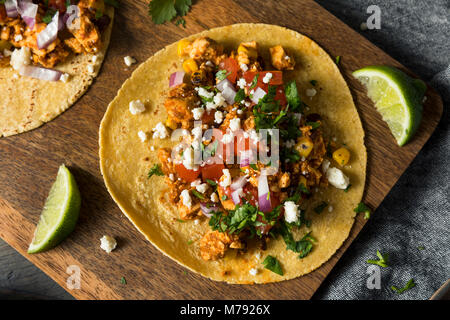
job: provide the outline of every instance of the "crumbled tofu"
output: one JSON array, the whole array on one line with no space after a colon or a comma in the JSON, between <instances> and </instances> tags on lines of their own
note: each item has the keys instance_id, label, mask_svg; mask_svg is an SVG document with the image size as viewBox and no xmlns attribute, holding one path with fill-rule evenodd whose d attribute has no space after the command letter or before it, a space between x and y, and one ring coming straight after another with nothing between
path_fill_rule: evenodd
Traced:
<instances>
[{"instance_id":1,"label":"crumbled tofu","mask_svg":"<svg viewBox=\"0 0 450 320\"><path fill-rule=\"evenodd\" d=\"M138 136L142 142L145 142L147 139L147 135L144 131L140 130L139 132L138 130Z\"/></svg>"},{"instance_id":2,"label":"crumbled tofu","mask_svg":"<svg viewBox=\"0 0 450 320\"><path fill-rule=\"evenodd\" d=\"M199 108L194 108L192 111L194 120L200 120L203 115L205 111L205 109L201 107L197 107Z\"/></svg>"},{"instance_id":3,"label":"crumbled tofu","mask_svg":"<svg viewBox=\"0 0 450 320\"><path fill-rule=\"evenodd\" d=\"M65 83L67 83L70 76L69 74L65 73L61 75L60 80L61 81Z\"/></svg>"},{"instance_id":4,"label":"crumbled tofu","mask_svg":"<svg viewBox=\"0 0 450 320\"><path fill-rule=\"evenodd\" d=\"M273 74L269 72L267 73L266 74L262 80L264 84L265 83L268 84L272 78L273 76Z\"/></svg>"},{"instance_id":5,"label":"crumbled tofu","mask_svg":"<svg viewBox=\"0 0 450 320\"><path fill-rule=\"evenodd\" d=\"M87 70L89 73L94 73L94 66L92 65L88 65Z\"/></svg>"},{"instance_id":6,"label":"crumbled tofu","mask_svg":"<svg viewBox=\"0 0 450 320\"><path fill-rule=\"evenodd\" d=\"M215 123L219 124L222 123L223 119L223 113L220 111L216 111L214 115L215 119L215 121L214 119Z\"/></svg>"},{"instance_id":7,"label":"crumbled tofu","mask_svg":"<svg viewBox=\"0 0 450 320\"><path fill-rule=\"evenodd\" d=\"M169 133L167 129L162 122L159 122L152 131L154 132L152 138L153 136L153 139L157 138L164 139L168 137Z\"/></svg>"},{"instance_id":8,"label":"crumbled tofu","mask_svg":"<svg viewBox=\"0 0 450 320\"><path fill-rule=\"evenodd\" d=\"M139 100L134 100L129 103L129 111L134 115L141 113L145 111L145 107L144 103L143 103Z\"/></svg>"},{"instance_id":9,"label":"crumbled tofu","mask_svg":"<svg viewBox=\"0 0 450 320\"><path fill-rule=\"evenodd\" d=\"M220 180L222 180L218 183L224 188L225 188L231 185L231 176L229 170L230 169L224 169L222 170L223 174Z\"/></svg>"},{"instance_id":10,"label":"crumbled tofu","mask_svg":"<svg viewBox=\"0 0 450 320\"><path fill-rule=\"evenodd\" d=\"M231 130L232 131L236 131L240 129L241 127L240 122L240 118L234 118L230 120L230 124L229 126Z\"/></svg>"},{"instance_id":11,"label":"crumbled tofu","mask_svg":"<svg viewBox=\"0 0 450 320\"><path fill-rule=\"evenodd\" d=\"M256 276L256 275L258 271L256 268L253 268L249 270L249 272L252 276Z\"/></svg>"},{"instance_id":12,"label":"crumbled tofu","mask_svg":"<svg viewBox=\"0 0 450 320\"><path fill-rule=\"evenodd\" d=\"M316 89L312 88L306 90L306 94L308 97L312 97L316 95L317 93Z\"/></svg>"},{"instance_id":13,"label":"crumbled tofu","mask_svg":"<svg viewBox=\"0 0 450 320\"><path fill-rule=\"evenodd\" d=\"M116 240L112 237L107 235L105 235L100 239L101 243L100 245L101 249L102 249L108 253L109 253L115 249L117 245L117 244Z\"/></svg>"},{"instance_id":14,"label":"crumbled tofu","mask_svg":"<svg viewBox=\"0 0 450 320\"><path fill-rule=\"evenodd\" d=\"M191 208L192 204L192 200L190 196L189 191L185 189L181 192L180 197L182 200L183 205L189 208Z\"/></svg>"},{"instance_id":15,"label":"crumbled tofu","mask_svg":"<svg viewBox=\"0 0 450 320\"><path fill-rule=\"evenodd\" d=\"M217 203L219 200L218 196L215 192L213 193L212 193L210 198L212 202L213 202Z\"/></svg>"},{"instance_id":16,"label":"crumbled tofu","mask_svg":"<svg viewBox=\"0 0 450 320\"><path fill-rule=\"evenodd\" d=\"M210 186L206 183L201 183L203 184L200 184L195 187L197 191L203 194L206 192L209 187Z\"/></svg>"},{"instance_id":17,"label":"crumbled tofu","mask_svg":"<svg viewBox=\"0 0 450 320\"><path fill-rule=\"evenodd\" d=\"M296 203L292 201L286 201L284 204L285 213L284 217L286 222L291 223L297 222L299 218L298 205L294 204Z\"/></svg>"},{"instance_id":18,"label":"crumbled tofu","mask_svg":"<svg viewBox=\"0 0 450 320\"><path fill-rule=\"evenodd\" d=\"M125 56L127 57L124 57L124 62L129 68L132 64L136 63L136 61L133 57L129 56Z\"/></svg>"},{"instance_id":19,"label":"crumbled tofu","mask_svg":"<svg viewBox=\"0 0 450 320\"><path fill-rule=\"evenodd\" d=\"M328 169L326 173L326 177L328 180L330 184L339 189L344 189L344 190L348 187L349 183L349 179L340 169L332 167Z\"/></svg>"},{"instance_id":20,"label":"crumbled tofu","mask_svg":"<svg viewBox=\"0 0 450 320\"><path fill-rule=\"evenodd\" d=\"M26 47L22 47L21 49L17 49L12 52L11 56L10 63L14 70L19 70L22 66L31 64L30 63L31 57L31 53L30 48Z\"/></svg>"}]
</instances>

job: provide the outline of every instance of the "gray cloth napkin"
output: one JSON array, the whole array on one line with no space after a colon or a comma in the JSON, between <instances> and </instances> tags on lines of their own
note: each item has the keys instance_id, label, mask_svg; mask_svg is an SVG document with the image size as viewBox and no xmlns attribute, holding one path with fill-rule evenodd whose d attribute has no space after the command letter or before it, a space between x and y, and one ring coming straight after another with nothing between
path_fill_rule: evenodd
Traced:
<instances>
[{"instance_id":1,"label":"gray cloth napkin","mask_svg":"<svg viewBox=\"0 0 450 320\"><path fill-rule=\"evenodd\" d=\"M346 1L317 1L323 6L408 67L430 83L441 95L444 101L444 112L441 122L431 138L368 222L358 237L353 243L316 293L313 299L428 299L450 276L450 228L449 219L450 207L449 198L450 136L448 128L448 106L450 106L450 37L449 4L448 0L439 0L430 2L414 1L372 1L348 0ZM367 259L377 259L376 254L377 249L383 254L389 254L389 267L380 268L380 289L368 289L367 282L369 277ZM360 24L367 19L366 9L371 4L379 5L382 15L381 30L360 30ZM412 277L415 282L415 287L401 294L394 292L390 286L403 287Z\"/></svg>"}]
</instances>

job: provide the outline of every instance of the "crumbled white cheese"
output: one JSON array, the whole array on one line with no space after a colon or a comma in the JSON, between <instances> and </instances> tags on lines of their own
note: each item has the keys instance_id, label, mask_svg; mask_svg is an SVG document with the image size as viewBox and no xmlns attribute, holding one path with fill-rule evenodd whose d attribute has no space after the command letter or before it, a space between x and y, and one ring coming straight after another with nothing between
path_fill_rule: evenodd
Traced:
<instances>
[{"instance_id":1,"label":"crumbled white cheese","mask_svg":"<svg viewBox=\"0 0 450 320\"><path fill-rule=\"evenodd\" d=\"M198 126L194 127L191 131L192 135L194 136L194 140L201 140L202 134L202 128L201 126Z\"/></svg>"},{"instance_id":2,"label":"crumbled white cheese","mask_svg":"<svg viewBox=\"0 0 450 320\"><path fill-rule=\"evenodd\" d=\"M134 58L130 56L126 56L125 58L124 56L124 63L129 67L133 64L137 62Z\"/></svg>"},{"instance_id":3,"label":"crumbled white cheese","mask_svg":"<svg viewBox=\"0 0 450 320\"><path fill-rule=\"evenodd\" d=\"M205 64L205 65L210 67L214 67L214 65L209 59Z\"/></svg>"},{"instance_id":4,"label":"crumbled white cheese","mask_svg":"<svg viewBox=\"0 0 450 320\"><path fill-rule=\"evenodd\" d=\"M138 133L138 135L141 141L144 142L147 140L147 135L144 131L140 130Z\"/></svg>"},{"instance_id":5,"label":"crumbled white cheese","mask_svg":"<svg viewBox=\"0 0 450 320\"><path fill-rule=\"evenodd\" d=\"M88 65L87 70L89 73L94 73L94 66L92 65Z\"/></svg>"},{"instance_id":6,"label":"crumbled white cheese","mask_svg":"<svg viewBox=\"0 0 450 320\"><path fill-rule=\"evenodd\" d=\"M211 201L216 203L220 200L219 199L216 193L214 193L216 192L212 193L210 197Z\"/></svg>"},{"instance_id":7,"label":"crumbled white cheese","mask_svg":"<svg viewBox=\"0 0 450 320\"><path fill-rule=\"evenodd\" d=\"M19 70L22 66L31 64L30 63L31 57L31 53L30 48L26 47L22 47L21 49L17 49L12 52L11 56L10 63L14 70Z\"/></svg>"},{"instance_id":8,"label":"crumbled white cheese","mask_svg":"<svg viewBox=\"0 0 450 320\"><path fill-rule=\"evenodd\" d=\"M247 84L244 78L240 78L237 82L237 86L242 89L244 89Z\"/></svg>"},{"instance_id":9,"label":"crumbled white cheese","mask_svg":"<svg viewBox=\"0 0 450 320\"><path fill-rule=\"evenodd\" d=\"M261 257L261 252L256 252L255 255L255 257L258 261Z\"/></svg>"},{"instance_id":10,"label":"crumbled white cheese","mask_svg":"<svg viewBox=\"0 0 450 320\"><path fill-rule=\"evenodd\" d=\"M228 133L224 135L223 135L222 139L222 143L227 144L232 142L233 140L234 135L232 133Z\"/></svg>"},{"instance_id":11,"label":"crumbled white cheese","mask_svg":"<svg viewBox=\"0 0 450 320\"><path fill-rule=\"evenodd\" d=\"M192 181L190 185L192 186L190 187L195 187L201 184L202 182L202 180L201 179L197 179L193 181Z\"/></svg>"},{"instance_id":12,"label":"crumbled white cheese","mask_svg":"<svg viewBox=\"0 0 450 320\"><path fill-rule=\"evenodd\" d=\"M248 66L246 64L242 63L240 65L240 69L244 72L248 71Z\"/></svg>"},{"instance_id":13,"label":"crumbled white cheese","mask_svg":"<svg viewBox=\"0 0 450 320\"><path fill-rule=\"evenodd\" d=\"M290 58L287 54L284 58L285 60L289 60Z\"/></svg>"},{"instance_id":14,"label":"crumbled white cheese","mask_svg":"<svg viewBox=\"0 0 450 320\"><path fill-rule=\"evenodd\" d=\"M256 268L253 268L249 270L249 272L252 276L256 276L256 275L258 271Z\"/></svg>"},{"instance_id":15,"label":"crumbled white cheese","mask_svg":"<svg viewBox=\"0 0 450 320\"><path fill-rule=\"evenodd\" d=\"M315 90L317 89L311 88L306 90L306 94L308 97L312 97L316 95L317 91Z\"/></svg>"},{"instance_id":16,"label":"crumbled white cheese","mask_svg":"<svg viewBox=\"0 0 450 320\"><path fill-rule=\"evenodd\" d=\"M92 58L92 62L95 63L97 62L98 58L97 54L96 56L95 54Z\"/></svg>"},{"instance_id":17,"label":"crumbled white cheese","mask_svg":"<svg viewBox=\"0 0 450 320\"><path fill-rule=\"evenodd\" d=\"M269 83L273 76L273 74L269 72L267 72L262 81L267 84Z\"/></svg>"},{"instance_id":18,"label":"crumbled white cheese","mask_svg":"<svg viewBox=\"0 0 450 320\"><path fill-rule=\"evenodd\" d=\"M324 161L323 159L322 166L322 172L325 174L327 171L330 165L330 161L326 159Z\"/></svg>"},{"instance_id":19,"label":"crumbled white cheese","mask_svg":"<svg viewBox=\"0 0 450 320\"><path fill-rule=\"evenodd\" d=\"M181 192L180 197L182 201L183 205L189 208L191 208L192 204L192 200L190 196L189 191L185 189Z\"/></svg>"},{"instance_id":20,"label":"crumbled white cheese","mask_svg":"<svg viewBox=\"0 0 450 320\"><path fill-rule=\"evenodd\" d=\"M333 210L333 206L331 205L329 205L328 210L330 212L334 211Z\"/></svg>"},{"instance_id":21,"label":"crumbled white cheese","mask_svg":"<svg viewBox=\"0 0 450 320\"><path fill-rule=\"evenodd\" d=\"M109 253L115 249L117 245L117 244L116 240L112 237L107 235L105 235L100 239L101 243L100 245L101 249L102 249L108 253Z\"/></svg>"},{"instance_id":22,"label":"crumbled white cheese","mask_svg":"<svg viewBox=\"0 0 450 320\"><path fill-rule=\"evenodd\" d=\"M144 103L143 103L139 100L134 100L129 103L129 111L134 115L141 113L145 111L145 107Z\"/></svg>"},{"instance_id":23,"label":"crumbled white cheese","mask_svg":"<svg viewBox=\"0 0 450 320\"><path fill-rule=\"evenodd\" d=\"M284 217L286 222L291 223L297 222L299 218L298 205L294 204L296 203L292 201L286 201L284 204L285 213Z\"/></svg>"},{"instance_id":24,"label":"crumbled white cheese","mask_svg":"<svg viewBox=\"0 0 450 320\"><path fill-rule=\"evenodd\" d=\"M253 140L253 144L255 145L259 142L260 138L259 134L256 132L257 131L253 129L249 131L250 139Z\"/></svg>"},{"instance_id":25,"label":"crumbled white cheese","mask_svg":"<svg viewBox=\"0 0 450 320\"><path fill-rule=\"evenodd\" d=\"M226 101L222 94L219 92L214 96L213 100L215 108L221 107L225 107L227 106Z\"/></svg>"},{"instance_id":26,"label":"crumbled white cheese","mask_svg":"<svg viewBox=\"0 0 450 320\"><path fill-rule=\"evenodd\" d=\"M215 123L219 124L222 123L223 119L223 113L220 111L216 111L214 115L215 119L215 121L214 119Z\"/></svg>"},{"instance_id":27,"label":"crumbled white cheese","mask_svg":"<svg viewBox=\"0 0 450 320\"><path fill-rule=\"evenodd\" d=\"M63 83L67 83L70 75L67 73L65 73L60 76L60 81L65 82Z\"/></svg>"},{"instance_id":28,"label":"crumbled white cheese","mask_svg":"<svg viewBox=\"0 0 450 320\"><path fill-rule=\"evenodd\" d=\"M247 101L244 103L246 107L249 107L251 104L252 103Z\"/></svg>"},{"instance_id":29,"label":"crumbled white cheese","mask_svg":"<svg viewBox=\"0 0 450 320\"><path fill-rule=\"evenodd\" d=\"M155 150L153 145L152 147L151 145L150 150L153 151Z\"/></svg>"},{"instance_id":30,"label":"crumbled white cheese","mask_svg":"<svg viewBox=\"0 0 450 320\"><path fill-rule=\"evenodd\" d=\"M206 183L201 183L203 184L200 184L195 187L197 191L203 194L206 192L209 187L210 186Z\"/></svg>"},{"instance_id":31,"label":"crumbled white cheese","mask_svg":"<svg viewBox=\"0 0 450 320\"><path fill-rule=\"evenodd\" d=\"M330 184L339 189L344 189L344 190L348 187L349 183L349 179L340 169L332 167L333 168L329 168L326 172L326 176Z\"/></svg>"},{"instance_id":32,"label":"crumbled white cheese","mask_svg":"<svg viewBox=\"0 0 450 320\"><path fill-rule=\"evenodd\" d=\"M191 148L187 148L183 153L183 159L182 163L186 169L193 170L198 170L199 168L199 166L195 164L195 154L193 149Z\"/></svg>"},{"instance_id":33,"label":"crumbled white cheese","mask_svg":"<svg viewBox=\"0 0 450 320\"><path fill-rule=\"evenodd\" d=\"M171 173L169 174L169 178L171 181L175 181L175 178L173 173Z\"/></svg>"},{"instance_id":34,"label":"crumbled white cheese","mask_svg":"<svg viewBox=\"0 0 450 320\"><path fill-rule=\"evenodd\" d=\"M195 219L194 222L195 225L198 225L199 224L199 220L197 219Z\"/></svg>"},{"instance_id":35,"label":"crumbled white cheese","mask_svg":"<svg viewBox=\"0 0 450 320\"><path fill-rule=\"evenodd\" d=\"M18 42L23 40L23 36L19 34L15 36L14 39L15 42Z\"/></svg>"},{"instance_id":36,"label":"crumbled white cheese","mask_svg":"<svg viewBox=\"0 0 450 320\"><path fill-rule=\"evenodd\" d=\"M169 133L167 129L162 122L159 122L156 126L156 127L151 130L155 133L153 133L153 139L157 138L162 139L164 139L168 137Z\"/></svg>"},{"instance_id":37,"label":"crumbled white cheese","mask_svg":"<svg viewBox=\"0 0 450 320\"><path fill-rule=\"evenodd\" d=\"M194 119L195 120L200 120L203 115L205 111L204 108L200 107L196 108L195 107L192 111Z\"/></svg>"},{"instance_id":38,"label":"crumbled white cheese","mask_svg":"<svg viewBox=\"0 0 450 320\"><path fill-rule=\"evenodd\" d=\"M230 124L229 126L231 130L232 131L236 131L240 129L241 127L240 122L240 118L234 118L230 120Z\"/></svg>"},{"instance_id":39,"label":"crumbled white cheese","mask_svg":"<svg viewBox=\"0 0 450 320\"><path fill-rule=\"evenodd\" d=\"M224 169L222 170L223 174L220 180L221 180L219 184L224 188L225 188L231 185L231 176L229 170L230 169Z\"/></svg>"},{"instance_id":40,"label":"crumbled white cheese","mask_svg":"<svg viewBox=\"0 0 450 320\"><path fill-rule=\"evenodd\" d=\"M214 96L214 92L210 92L208 91L202 87L198 87L194 89L198 92L198 95L208 99L212 98Z\"/></svg>"}]
</instances>

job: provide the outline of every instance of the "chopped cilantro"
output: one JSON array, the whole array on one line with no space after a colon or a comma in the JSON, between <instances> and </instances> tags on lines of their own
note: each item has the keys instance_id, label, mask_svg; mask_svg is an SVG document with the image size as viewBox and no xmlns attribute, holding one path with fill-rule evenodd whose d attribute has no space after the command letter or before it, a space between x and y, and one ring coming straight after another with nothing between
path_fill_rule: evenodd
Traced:
<instances>
[{"instance_id":1,"label":"chopped cilantro","mask_svg":"<svg viewBox=\"0 0 450 320\"><path fill-rule=\"evenodd\" d=\"M250 88L251 89L255 88L257 84L259 75L259 73L257 73L254 77L251 83Z\"/></svg>"},{"instance_id":2,"label":"chopped cilantro","mask_svg":"<svg viewBox=\"0 0 450 320\"><path fill-rule=\"evenodd\" d=\"M206 199L205 198L202 194L197 191L198 190L192 189L194 190L191 190L194 195L198 198L202 200Z\"/></svg>"},{"instance_id":3,"label":"chopped cilantro","mask_svg":"<svg viewBox=\"0 0 450 320\"><path fill-rule=\"evenodd\" d=\"M222 198L223 201L227 200L229 198L225 195L223 195Z\"/></svg>"},{"instance_id":4,"label":"chopped cilantro","mask_svg":"<svg viewBox=\"0 0 450 320\"><path fill-rule=\"evenodd\" d=\"M103 12L100 10L96 10L95 14L95 18L98 19L102 17L103 16Z\"/></svg>"},{"instance_id":5,"label":"chopped cilantro","mask_svg":"<svg viewBox=\"0 0 450 320\"><path fill-rule=\"evenodd\" d=\"M71 5L71 0L66 0L65 5L66 9L67 8Z\"/></svg>"},{"instance_id":6,"label":"chopped cilantro","mask_svg":"<svg viewBox=\"0 0 450 320\"><path fill-rule=\"evenodd\" d=\"M320 214L328 205L328 203L324 201L322 201L319 205L314 208L314 211L318 214Z\"/></svg>"},{"instance_id":7,"label":"chopped cilantro","mask_svg":"<svg viewBox=\"0 0 450 320\"><path fill-rule=\"evenodd\" d=\"M343 191L347 193L352 185L350 183L348 186L348 187Z\"/></svg>"},{"instance_id":8,"label":"chopped cilantro","mask_svg":"<svg viewBox=\"0 0 450 320\"><path fill-rule=\"evenodd\" d=\"M177 221L181 223L185 223L187 221L180 219L176 219Z\"/></svg>"},{"instance_id":9,"label":"chopped cilantro","mask_svg":"<svg viewBox=\"0 0 450 320\"><path fill-rule=\"evenodd\" d=\"M312 80L310 81L311 85L316 86L317 82L317 80Z\"/></svg>"},{"instance_id":10,"label":"chopped cilantro","mask_svg":"<svg viewBox=\"0 0 450 320\"><path fill-rule=\"evenodd\" d=\"M297 188L298 190L299 191L305 194L309 195L310 193L310 192L306 186L302 183L300 183Z\"/></svg>"},{"instance_id":11,"label":"chopped cilantro","mask_svg":"<svg viewBox=\"0 0 450 320\"><path fill-rule=\"evenodd\" d=\"M193 240L188 240L187 243L189 245L190 245L195 241Z\"/></svg>"},{"instance_id":12,"label":"chopped cilantro","mask_svg":"<svg viewBox=\"0 0 450 320\"><path fill-rule=\"evenodd\" d=\"M185 19L180 17L180 18L177 19L175 23L176 27L177 26L181 24L185 29L186 27L186 23Z\"/></svg>"},{"instance_id":13,"label":"chopped cilantro","mask_svg":"<svg viewBox=\"0 0 450 320\"><path fill-rule=\"evenodd\" d=\"M369 219L370 217L371 212L370 208L369 208L362 202L360 202L356 208L355 207L354 212L359 213L364 212L364 219Z\"/></svg>"},{"instance_id":14,"label":"chopped cilantro","mask_svg":"<svg viewBox=\"0 0 450 320\"><path fill-rule=\"evenodd\" d=\"M121 279L121 284L127 284L127 282L125 278L123 276Z\"/></svg>"},{"instance_id":15,"label":"chopped cilantro","mask_svg":"<svg viewBox=\"0 0 450 320\"><path fill-rule=\"evenodd\" d=\"M282 268L279 261L274 257L270 255L268 255L262 263L266 269L267 269L277 274L282 276L283 274Z\"/></svg>"},{"instance_id":16,"label":"chopped cilantro","mask_svg":"<svg viewBox=\"0 0 450 320\"><path fill-rule=\"evenodd\" d=\"M243 100L245 99L245 93L244 89L239 89L235 96L234 101L239 103Z\"/></svg>"},{"instance_id":17,"label":"chopped cilantro","mask_svg":"<svg viewBox=\"0 0 450 320\"><path fill-rule=\"evenodd\" d=\"M177 0L173 1L163 0L152 0L149 5L149 14L151 15L152 19L155 24L160 24L164 23L173 19L177 16L181 17L186 15L190 8L192 4L192 0Z\"/></svg>"},{"instance_id":18,"label":"chopped cilantro","mask_svg":"<svg viewBox=\"0 0 450 320\"><path fill-rule=\"evenodd\" d=\"M227 70L220 70L216 73L215 77L219 80L221 81L226 79L228 75L232 74L230 73L232 72L227 72Z\"/></svg>"},{"instance_id":19,"label":"chopped cilantro","mask_svg":"<svg viewBox=\"0 0 450 320\"><path fill-rule=\"evenodd\" d=\"M55 9L49 8L46 12L42 19L43 22L47 24L49 24L52 20L53 16L55 15L57 11Z\"/></svg>"},{"instance_id":20,"label":"chopped cilantro","mask_svg":"<svg viewBox=\"0 0 450 320\"><path fill-rule=\"evenodd\" d=\"M218 184L214 181L210 179L206 179L206 182L212 186L212 187L216 187L217 185Z\"/></svg>"},{"instance_id":21,"label":"chopped cilantro","mask_svg":"<svg viewBox=\"0 0 450 320\"><path fill-rule=\"evenodd\" d=\"M153 175L162 176L164 175L163 171L162 171L160 166L159 164L155 164L150 170L148 174L148 178L151 178Z\"/></svg>"},{"instance_id":22,"label":"chopped cilantro","mask_svg":"<svg viewBox=\"0 0 450 320\"><path fill-rule=\"evenodd\" d=\"M378 256L379 260L374 260L370 259L366 261L367 263L377 265L384 268L388 266L387 262L388 256L387 254L383 255L377 249L377 258Z\"/></svg>"},{"instance_id":23,"label":"chopped cilantro","mask_svg":"<svg viewBox=\"0 0 450 320\"><path fill-rule=\"evenodd\" d=\"M294 112L301 112L302 110L302 103L299 95L298 92L295 80L291 80L293 81L288 82L285 87L285 93L286 97L289 107L290 110Z\"/></svg>"},{"instance_id":24,"label":"chopped cilantro","mask_svg":"<svg viewBox=\"0 0 450 320\"><path fill-rule=\"evenodd\" d=\"M399 294L400 294L416 286L414 279L410 279L403 288L399 288L395 286L391 286L391 289Z\"/></svg>"},{"instance_id":25,"label":"chopped cilantro","mask_svg":"<svg viewBox=\"0 0 450 320\"><path fill-rule=\"evenodd\" d=\"M104 0L105 3L109 5L114 7L115 8L119 8L119 1L117 0Z\"/></svg>"},{"instance_id":26,"label":"chopped cilantro","mask_svg":"<svg viewBox=\"0 0 450 320\"><path fill-rule=\"evenodd\" d=\"M312 128L312 130L317 129L319 126L320 128L320 121L315 121L317 122L306 122L307 127L308 126L311 126Z\"/></svg>"},{"instance_id":27,"label":"chopped cilantro","mask_svg":"<svg viewBox=\"0 0 450 320\"><path fill-rule=\"evenodd\" d=\"M258 168L256 164L250 164L250 167L255 170L258 170Z\"/></svg>"},{"instance_id":28,"label":"chopped cilantro","mask_svg":"<svg viewBox=\"0 0 450 320\"><path fill-rule=\"evenodd\" d=\"M338 64L340 63L341 57L342 56L337 56L335 59L335 63Z\"/></svg>"}]
</instances>

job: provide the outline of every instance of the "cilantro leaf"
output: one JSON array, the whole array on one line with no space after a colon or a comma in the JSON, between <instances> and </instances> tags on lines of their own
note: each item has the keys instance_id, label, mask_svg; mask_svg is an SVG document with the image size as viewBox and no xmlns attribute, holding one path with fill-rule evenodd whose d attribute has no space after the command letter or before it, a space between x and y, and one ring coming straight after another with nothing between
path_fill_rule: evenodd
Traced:
<instances>
[{"instance_id":1,"label":"cilantro leaf","mask_svg":"<svg viewBox=\"0 0 450 320\"><path fill-rule=\"evenodd\" d=\"M55 9L49 8L46 12L42 19L43 22L47 24L49 24L52 20L53 16L55 15L57 11Z\"/></svg>"},{"instance_id":2,"label":"cilantro leaf","mask_svg":"<svg viewBox=\"0 0 450 320\"><path fill-rule=\"evenodd\" d=\"M243 100L245 99L245 93L244 89L239 89L235 96L234 101L234 102L238 102L239 103Z\"/></svg>"},{"instance_id":3,"label":"cilantro leaf","mask_svg":"<svg viewBox=\"0 0 450 320\"><path fill-rule=\"evenodd\" d=\"M123 277L121 277L121 284L127 284L127 282L125 278Z\"/></svg>"},{"instance_id":4,"label":"cilantro leaf","mask_svg":"<svg viewBox=\"0 0 450 320\"><path fill-rule=\"evenodd\" d=\"M270 255L268 255L262 263L266 269L267 269L277 274L282 276L283 274L282 268L278 260L274 257Z\"/></svg>"},{"instance_id":5,"label":"cilantro leaf","mask_svg":"<svg viewBox=\"0 0 450 320\"><path fill-rule=\"evenodd\" d=\"M337 56L335 59L335 63L338 64L340 63L341 57L342 56Z\"/></svg>"},{"instance_id":6,"label":"cilantro leaf","mask_svg":"<svg viewBox=\"0 0 450 320\"><path fill-rule=\"evenodd\" d=\"M151 178L153 175L162 176L164 175L163 171L162 171L160 166L159 164L155 164L150 170L148 174L148 178Z\"/></svg>"},{"instance_id":7,"label":"cilantro leaf","mask_svg":"<svg viewBox=\"0 0 450 320\"><path fill-rule=\"evenodd\" d=\"M307 127L308 126L311 126L312 128L312 130L317 129L321 125L320 121L315 121L317 122L306 122Z\"/></svg>"},{"instance_id":8,"label":"cilantro leaf","mask_svg":"<svg viewBox=\"0 0 450 320\"><path fill-rule=\"evenodd\" d=\"M386 255L382 255L379 251L378 249L377 251L377 258L378 256L379 260L374 260L370 259L366 261L367 263L377 265L384 268L388 266L387 261L388 257L387 253Z\"/></svg>"},{"instance_id":9,"label":"cilantro leaf","mask_svg":"<svg viewBox=\"0 0 450 320\"><path fill-rule=\"evenodd\" d=\"M391 286L391 289L399 294L400 294L416 286L414 279L410 279L403 288L399 288L395 286Z\"/></svg>"},{"instance_id":10,"label":"cilantro leaf","mask_svg":"<svg viewBox=\"0 0 450 320\"><path fill-rule=\"evenodd\" d=\"M328 203L324 201L322 201L319 205L314 208L314 211L318 214L320 214L328 205Z\"/></svg>"},{"instance_id":11,"label":"cilantro leaf","mask_svg":"<svg viewBox=\"0 0 450 320\"><path fill-rule=\"evenodd\" d=\"M212 187L216 187L217 185L218 184L214 181L210 179L206 179L206 182L212 186Z\"/></svg>"},{"instance_id":12,"label":"cilantro leaf","mask_svg":"<svg viewBox=\"0 0 450 320\"><path fill-rule=\"evenodd\" d=\"M254 77L251 83L250 88L251 89L255 88L257 84L259 75L259 73L257 73Z\"/></svg>"},{"instance_id":13,"label":"cilantro leaf","mask_svg":"<svg viewBox=\"0 0 450 320\"><path fill-rule=\"evenodd\" d=\"M293 81L288 82L285 87L285 95L291 111L295 112L296 111L301 112L302 110L302 103L299 95L298 92L295 80L291 80Z\"/></svg>"},{"instance_id":14,"label":"cilantro leaf","mask_svg":"<svg viewBox=\"0 0 450 320\"><path fill-rule=\"evenodd\" d=\"M205 198L202 194L197 191L198 190L192 189L194 190L191 190L194 195L198 198L202 200L206 199Z\"/></svg>"},{"instance_id":15,"label":"cilantro leaf","mask_svg":"<svg viewBox=\"0 0 450 320\"><path fill-rule=\"evenodd\" d=\"M310 80L311 85L316 86L317 82L317 80Z\"/></svg>"},{"instance_id":16,"label":"cilantro leaf","mask_svg":"<svg viewBox=\"0 0 450 320\"><path fill-rule=\"evenodd\" d=\"M215 75L216 78L221 81L226 79L228 75L232 74L230 73L232 72L227 72L227 70L219 70Z\"/></svg>"},{"instance_id":17,"label":"cilantro leaf","mask_svg":"<svg viewBox=\"0 0 450 320\"><path fill-rule=\"evenodd\" d=\"M192 1L190 0L175 0L175 8L179 16L185 16L188 12L190 9L191 4L192 6Z\"/></svg>"},{"instance_id":18,"label":"cilantro leaf","mask_svg":"<svg viewBox=\"0 0 450 320\"><path fill-rule=\"evenodd\" d=\"M152 19L155 24L161 24L171 20L178 16L179 18L176 23L177 25L181 24L185 27L185 21L181 17L185 16L188 12L192 4L192 0L152 0L149 5L149 14L151 15Z\"/></svg>"},{"instance_id":19,"label":"cilantro leaf","mask_svg":"<svg viewBox=\"0 0 450 320\"><path fill-rule=\"evenodd\" d=\"M366 206L363 202L360 202L356 208L355 207L354 212L359 213L363 212L365 215L364 214L364 219L369 219L370 217L371 212L370 208Z\"/></svg>"}]
</instances>

